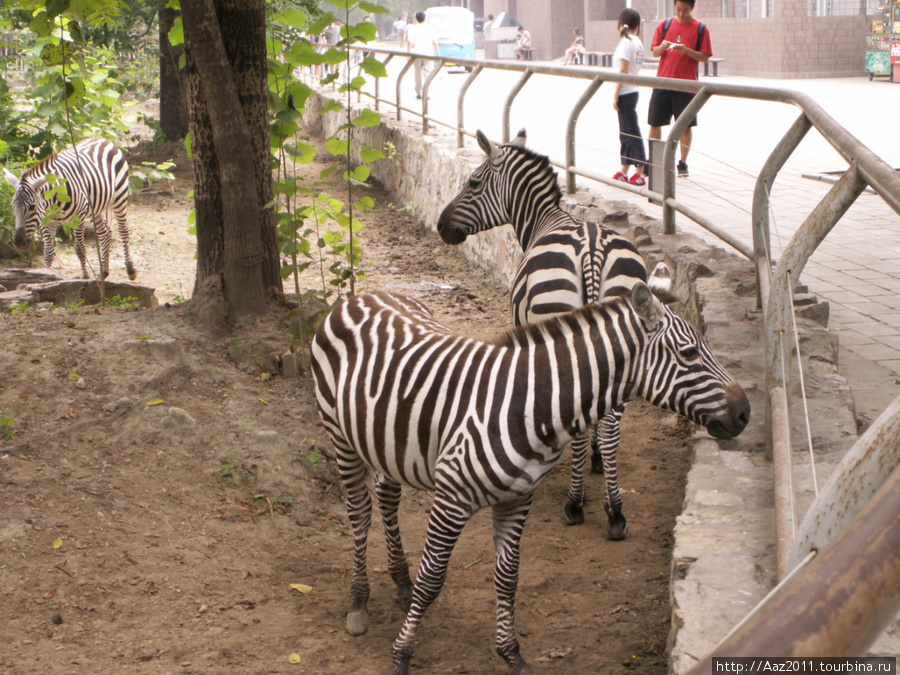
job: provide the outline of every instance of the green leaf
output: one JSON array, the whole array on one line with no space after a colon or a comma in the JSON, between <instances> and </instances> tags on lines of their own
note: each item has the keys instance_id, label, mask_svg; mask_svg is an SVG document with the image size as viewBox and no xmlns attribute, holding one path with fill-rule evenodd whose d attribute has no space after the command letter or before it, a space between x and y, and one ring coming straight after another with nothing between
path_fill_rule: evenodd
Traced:
<instances>
[{"instance_id":1,"label":"green leaf","mask_svg":"<svg viewBox=\"0 0 900 675\"><path fill-rule=\"evenodd\" d=\"M316 156L316 149L311 143L305 142L301 142L293 145L286 146L287 153L294 158L296 162L303 164L309 164Z\"/></svg>"},{"instance_id":2,"label":"green leaf","mask_svg":"<svg viewBox=\"0 0 900 675\"><path fill-rule=\"evenodd\" d=\"M381 6L370 2L362 1L358 3L357 7L364 12L370 14L386 14L390 13L390 9L386 7Z\"/></svg>"},{"instance_id":3,"label":"green leaf","mask_svg":"<svg viewBox=\"0 0 900 675\"><path fill-rule=\"evenodd\" d=\"M360 181L365 181L371 176L371 171L369 167L363 164L358 166L354 169L352 173L353 177Z\"/></svg>"},{"instance_id":4,"label":"green leaf","mask_svg":"<svg viewBox=\"0 0 900 675\"><path fill-rule=\"evenodd\" d=\"M287 9L274 17L278 22L290 27L300 29L304 29L309 19L308 15L304 12L300 10Z\"/></svg>"},{"instance_id":5,"label":"green leaf","mask_svg":"<svg viewBox=\"0 0 900 675\"><path fill-rule=\"evenodd\" d=\"M55 66L63 63L63 52L62 47L58 44L51 44L49 43L44 45L41 51L40 57L46 66Z\"/></svg>"},{"instance_id":6,"label":"green leaf","mask_svg":"<svg viewBox=\"0 0 900 675\"><path fill-rule=\"evenodd\" d=\"M319 35L329 26L334 22L335 18L334 13L329 12L322 15L322 17L310 24L307 30L307 34Z\"/></svg>"},{"instance_id":7,"label":"green leaf","mask_svg":"<svg viewBox=\"0 0 900 675\"><path fill-rule=\"evenodd\" d=\"M322 107L320 111L322 114L335 111L343 111L343 106L337 101L333 99L329 99Z\"/></svg>"},{"instance_id":8,"label":"green leaf","mask_svg":"<svg viewBox=\"0 0 900 675\"><path fill-rule=\"evenodd\" d=\"M375 207L375 203L373 199L369 196L365 196L359 200L354 204L355 208L363 210L367 210L371 209Z\"/></svg>"},{"instance_id":9,"label":"green leaf","mask_svg":"<svg viewBox=\"0 0 900 675\"><path fill-rule=\"evenodd\" d=\"M331 137L326 141L325 146L328 151L334 156L338 156L345 155L349 150L349 146L348 142L334 137Z\"/></svg>"},{"instance_id":10,"label":"green leaf","mask_svg":"<svg viewBox=\"0 0 900 675\"><path fill-rule=\"evenodd\" d=\"M366 22L364 21L349 27L347 31L347 38L352 42L360 41L361 42L366 42L375 41L377 34L377 29L373 22Z\"/></svg>"},{"instance_id":11,"label":"green leaf","mask_svg":"<svg viewBox=\"0 0 900 675\"><path fill-rule=\"evenodd\" d=\"M337 163L334 163L320 172L320 178L325 179L331 176L339 167Z\"/></svg>"},{"instance_id":12,"label":"green leaf","mask_svg":"<svg viewBox=\"0 0 900 675\"><path fill-rule=\"evenodd\" d=\"M387 70L383 63L377 59L372 57L367 57L362 61L361 66L363 71L374 77L387 77Z\"/></svg>"},{"instance_id":13,"label":"green leaf","mask_svg":"<svg viewBox=\"0 0 900 675\"><path fill-rule=\"evenodd\" d=\"M348 52L344 50L341 50L331 47L323 54L324 62L330 65L336 65L344 62L348 60L349 56Z\"/></svg>"},{"instance_id":14,"label":"green leaf","mask_svg":"<svg viewBox=\"0 0 900 675\"><path fill-rule=\"evenodd\" d=\"M368 146L364 146L360 152L361 158L364 162L373 162L385 158L384 153L379 150L372 148Z\"/></svg>"},{"instance_id":15,"label":"green leaf","mask_svg":"<svg viewBox=\"0 0 900 675\"><path fill-rule=\"evenodd\" d=\"M191 159L192 153L190 131L185 135L184 144L186 154L188 159Z\"/></svg>"},{"instance_id":16,"label":"green leaf","mask_svg":"<svg viewBox=\"0 0 900 675\"><path fill-rule=\"evenodd\" d=\"M170 45L173 47L184 43L184 36L182 19L179 15L173 22L173 26L169 31L167 35Z\"/></svg>"},{"instance_id":17,"label":"green leaf","mask_svg":"<svg viewBox=\"0 0 900 675\"><path fill-rule=\"evenodd\" d=\"M381 115L367 108L363 110L361 114L352 120L352 123L357 126L364 127L377 127L381 122Z\"/></svg>"}]
</instances>

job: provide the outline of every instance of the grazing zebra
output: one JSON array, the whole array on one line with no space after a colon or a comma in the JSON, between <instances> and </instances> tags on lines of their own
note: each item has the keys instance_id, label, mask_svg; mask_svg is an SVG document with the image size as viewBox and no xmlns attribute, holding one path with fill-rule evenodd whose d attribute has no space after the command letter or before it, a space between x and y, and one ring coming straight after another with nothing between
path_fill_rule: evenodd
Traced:
<instances>
[{"instance_id":1,"label":"grazing zebra","mask_svg":"<svg viewBox=\"0 0 900 675\"><path fill-rule=\"evenodd\" d=\"M106 210L111 207L115 216L124 251L125 264L129 279L135 279L137 275L130 255L129 244L129 233L126 221L128 196L129 166L121 150L109 141L101 139L88 139L80 142L72 149L67 149L44 158L25 172L19 180L6 169L4 173L8 182L16 188L12 203L16 221L14 245L21 248L34 238L37 229L41 229L44 245L44 265L49 268L54 261L56 245L56 227L44 227L43 220L49 204L59 208L59 220L67 223L76 213L82 222L74 229L76 251L84 278L89 278L84 243L84 225L92 221L101 249L101 277L106 278L109 272L109 252L112 236L106 221ZM47 175L52 174L66 179L65 188L69 199L62 201L46 194L49 189Z\"/></svg>"},{"instance_id":2,"label":"grazing zebra","mask_svg":"<svg viewBox=\"0 0 900 675\"><path fill-rule=\"evenodd\" d=\"M559 206L561 195L556 174L547 158L525 148L526 132L522 129L512 143L498 148L479 130L476 135L479 144L489 158L473 172L467 184L443 211L438 222L438 230L445 243L459 244L472 234L508 223L512 223L525 256L514 278L511 301L514 324L520 325L593 303L629 291L636 282L649 280L643 259L629 240L608 228L577 220ZM608 517L607 531L610 539L621 539L627 536L627 521L622 512L622 501L617 478L616 454L620 438L620 423L624 407L612 409L593 431L592 471L605 473L606 487L604 507ZM587 431L572 442L572 475L564 516L566 524L581 524L584 520L584 470L591 434ZM668 289L668 269L664 265L651 275L651 287Z\"/></svg>"},{"instance_id":3,"label":"grazing zebra","mask_svg":"<svg viewBox=\"0 0 900 675\"><path fill-rule=\"evenodd\" d=\"M336 448L340 476L345 488L355 550L347 631L356 636L368 629L366 549L372 506L365 478L370 467L376 472L375 490L388 544L388 568L408 616L392 648L394 675L407 674L417 628L427 608L442 590L451 553L467 521L480 509L490 506L493 512L497 604L496 649L514 674L532 673L520 653L514 626L514 604L518 578L520 540L535 490L557 462L564 447L621 402L638 397L676 411L705 426L717 438L732 438L745 428L751 408L740 386L720 367L702 337L687 322L657 300L646 284L637 282L630 294L511 330L488 342L451 333L417 301L384 293L355 296L334 310L318 330L311 346L311 366L320 416ZM402 484L436 492L415 585L411 584L397 517Z\"/></svg>"}]
</instances>

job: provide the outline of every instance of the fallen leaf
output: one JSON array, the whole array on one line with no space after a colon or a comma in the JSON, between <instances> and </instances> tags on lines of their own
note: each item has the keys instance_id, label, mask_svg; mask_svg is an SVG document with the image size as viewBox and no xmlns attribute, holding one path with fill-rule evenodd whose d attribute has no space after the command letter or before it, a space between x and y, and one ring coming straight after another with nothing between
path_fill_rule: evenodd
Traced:
<instances>
[{"instance_id":1,"label":"fallen leaf","mask_svg":"<svg viewBox=\"0 0 900 675\"><path fill-rule=\"evenodd\" d=\"M298 584L289 584L290 587L302 593L309 593L312 589L312 587L307 585L296 583Z\"/></svg>"},{"instance_id":2,"label":"fallen leaf","mask_svg":"<svg viewBox=\"0 0 900 675\"><path fill-rule=\"evenodd\" d=\"M263 381L267 381L269 378L270 377L268 373L266 372L262 372L260 375L260 379Z\"/></svg>"},{"instance_id":3,"label":"fallen leaf","mask_svg":"<svg viewBox=\"0 0 900 675\"><path fill-rule=\"evenodd\" d=\"M161 399L155 399L150 401L146 403L146 406L154 406L159 405L164 403L164 400L160 398Z\"/></svg>"},{"instance_id":4,"label":"fallen leaf","mask_svg":"<svg viewBox=\"0 0 900 675\"><path fill-rule=\"evenodd\" d=\"M62 546L63 542L62 538L58 538L53 542L52 546L54 549L58 549Z\"/></svg>"},{"instance_id":5,"label":"fallen leaf","mask_svg":"<svg viewBox=\"0 0 900 675\"><path fill-rule=\"evenodd\" d=\"M289 663L294 664L298 664L301 662L301 658L299 654L295 653L293 653L289 655L288 659Z\"/></svg>"},{"instance_id":6,"label":"fallen leaf","mask_svg":"<svg viewBox=\"0 0 900 675\"><path fill-rule=\"evenodd\" d=\"M135 339L142 340L148 339L152 337L152 334L149 334L145 335L141 335L136 337Z\"/></svg>"},{"instance_id":7,"label":"fallen leaf","mask_svg":"<svg viewBox=\"0 0 900 675\"><path fill-rule=\"evenodd\" d=\"M55 593L55 590L50 590L46 591L43 596L44 599L48 599L52 598Z\"/></svg>"},{"instance_id":8,"label":"fallen leaf","mask_svg":"<svg viewBox=\"0 0 900 675\"><path fill-rule=\"evenodd\" d=\"M268 403L265 399L261 398L258 398L259 401L265 405L268 405Z\"/></svg>"}]
</instances>

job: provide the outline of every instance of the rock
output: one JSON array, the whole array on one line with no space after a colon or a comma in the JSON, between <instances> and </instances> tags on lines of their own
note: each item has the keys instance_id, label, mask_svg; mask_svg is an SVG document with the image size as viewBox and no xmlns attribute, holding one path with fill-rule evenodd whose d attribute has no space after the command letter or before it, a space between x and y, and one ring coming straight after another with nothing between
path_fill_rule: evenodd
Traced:
<instances>
[{"instance_id":1,"label":"rock","mask_svg":"<svg viewBox=\"0 0 900 675\"><path fill-rule=\"evenodd\" d=\"M196 422L192 416L183 409L173 406L168 409L168 414L163 424L166 428L179 428L195 426Z\"/></svg>"},{"instance_id":2,"label":"rock","mask_svg":"<svg viewBox=\"0 0 900 675\"><path fill-rule=\"evenodd\" d=\"M298 377L298 369L295 355L292 352L288 351L281 355L281 371L283 376L287 378L294 378Z\"/></svg>"},{"instance_id":3,"label":"rock","mask_svg":"<svg viewBox=\"0 0 900 675\"><path fill-rule=\"evenodd\" d=\"M35 284L62 280L59 276L50 270L42 269L7 269L0 271L0 283L8 289L16 289L22 284Z\"/></svg>"},{"instance_id":4,"label":"rock","mask_svg":"<svg viewBox=\"0 0 900 675\"><path fill-rule=\"evenodd\" d=\"M828 302L824 302L806 306L796 310L797 315L813 321L822 326L827 328L830 316L830 306Z\"/></svg>"},{"instance_id":5,"label":"rock","mask_svg":"<svg viewBox=\"0 0 900 675\"><path fill-rule=\"evenodd\" d=\"M100 303L100 292L99 281L92 279L79 279L75 280L63 280L40 283L30 283L22 284L18 290L30 292L34 297L36 302L48 302L56 304L71 304L79 300L83 300L85 304L94 305ZM115 282L107 280L104 287L105 296L108 300L118 295L122 298L135 297L140 307L156 307L158 303L153 288L126 282Z\"/></svg>"},{"instance_id":6,"label":"rock","mask_svg":"<svg viewBox=\"0 0 900 675\"><path fill-rule=\"evenodd\" d=\"M87 389L87 384L84 378L79 378L74 384L75 387L80 390L84 390Z\"/></svg>"},{"instance_id":7,"label":"rock","mask_svg":"<svg viewBox=\"0 0 900 675\"><path fill-rule=\"evenodd\" d=\"M177 341L173 338L163 338L161 339L144 339L128 340L122 343L122 348L127 349L134 350L146 356L178 360L180 356L180 349Z\"/></svg>"}]
</instances>

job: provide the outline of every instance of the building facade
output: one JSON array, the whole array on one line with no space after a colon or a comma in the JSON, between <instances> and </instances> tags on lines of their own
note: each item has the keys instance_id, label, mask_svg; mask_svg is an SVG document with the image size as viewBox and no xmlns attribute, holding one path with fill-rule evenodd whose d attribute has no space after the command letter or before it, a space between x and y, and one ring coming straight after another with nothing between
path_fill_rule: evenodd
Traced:
<instances>
[{"instance_id":1,"label":"building facade","mask_svg":"<svg viewBox=\"0 0 900 675\"><path fill-rule=\"evenodd\" d=\"M870 16L878 13L878 0L697 0L693 15L709 27L715 56L724 58L719 71L732 75L773 78L801 78L865 76L866 34L869 28ZM589 51L613 52L618 41L617 19L624 7L631 6L640 12L643 20L641 36L648 49L654 31L659 22L673 14L674 0L487 0L457 0L453 4L467 5L478 17L507 12L530 31L537 59L548 60L560 57L571 43L573 27L582 29Z\"/></svg>"}]
</instances>

